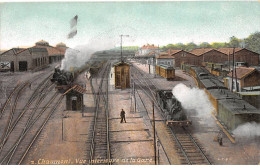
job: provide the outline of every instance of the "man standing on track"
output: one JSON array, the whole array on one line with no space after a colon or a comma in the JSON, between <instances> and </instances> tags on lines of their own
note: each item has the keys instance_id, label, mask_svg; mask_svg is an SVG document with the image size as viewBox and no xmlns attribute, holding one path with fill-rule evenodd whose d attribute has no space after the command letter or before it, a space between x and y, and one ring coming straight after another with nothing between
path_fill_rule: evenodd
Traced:
<instances>
[{"instance_id":1,"label":"man standing on track","mask_svg":"<svg viewBox=\"0 0 260 168\"><path fill-rule=\"evenodd\" d=\"M124 122L122 121L124 120L126 124L125 113L126 112L122 109L120 114L121 118L121 122L120 123Z\"/></svg>"}]
</instances>

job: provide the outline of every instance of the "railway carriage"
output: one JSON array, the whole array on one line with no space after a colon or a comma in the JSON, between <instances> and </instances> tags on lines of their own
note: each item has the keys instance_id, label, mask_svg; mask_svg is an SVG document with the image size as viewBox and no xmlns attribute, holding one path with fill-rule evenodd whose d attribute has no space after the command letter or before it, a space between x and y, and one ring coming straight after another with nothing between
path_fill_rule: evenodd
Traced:
<instances>
[{"instance_id":1,"label":"railway carriage","mask_svg":"<svg viewBox=\"0 0 260 168\"><path fill-rule=\"evenodd\" d=\"M175 76L175 69L173 67L165 65L156 65L156 74L157 74L168 80L173 80Z\"/></svg>"}]
</instances>

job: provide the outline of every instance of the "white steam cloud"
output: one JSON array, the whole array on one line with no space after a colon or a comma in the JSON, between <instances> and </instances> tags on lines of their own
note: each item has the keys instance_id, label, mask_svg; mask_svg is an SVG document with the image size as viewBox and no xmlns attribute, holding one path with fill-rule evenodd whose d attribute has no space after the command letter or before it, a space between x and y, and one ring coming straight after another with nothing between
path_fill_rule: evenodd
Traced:
<instances>
[{"instance_id":1,"label":"white steam cloud","mask_svg":"<svg viewBox=\"0 0 260 168\"><path fill-rule=\"evenodd\" d=\"M260 136L260 124L258 124L255 122L249 122L244 124L243 124L237 127L233 132L233 134L237 137L242 137L253 138L259 136Z\"/></svg>"},{"instance_id":2,"label":"white steam cloud","mask_svg":"<svg viewBox=\"0 0 260 168\"><path fill-rule=\"evenodd\" d=\"M183 84L179 84L175 86L172 91L173 95L181 102L184 109L189 110L195 110L197 116L201 118L202 122L206 124L209 125L213 124L213 121L211 116L211 112L213 109L213 107L209 100L207 95L204 91L197 88L190 88ZM212 121L212 122L209 120L210 118ZM203 121L207 121L205 122L203 122Z\"/></svg>"},{"instance_id":3,"label":"white steam cloud","mask_svg":"<svg viewBox=\"0 0 260 168\"><path fill-rule=\"evenodd\" d=\"M97 51L105 50L113 48L115 45L115 44L114 40L110 39L99 39L101 38L93 40L86 45L83 45L77 46L73 49L69 48L66 50L64 59L62 60L61 67L62 70L70 70L70 67L80 67L84 65L90 58L93 53Z\"/></svg>"}]
</instances>

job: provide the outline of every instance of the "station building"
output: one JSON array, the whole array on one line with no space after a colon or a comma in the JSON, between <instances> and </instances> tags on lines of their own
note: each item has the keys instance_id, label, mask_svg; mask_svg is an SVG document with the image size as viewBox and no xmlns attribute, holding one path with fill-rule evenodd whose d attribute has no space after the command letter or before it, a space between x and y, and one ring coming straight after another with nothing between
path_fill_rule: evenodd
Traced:
<instances>
[{"instance_id":1,"label":"station building","mask_svg":"<svg viewBox=\"0 0 260 168\"><path fill-rule=\"evenodd\" d=\"M205 63L218 64L220 64L227 67L227 66L232 65L233 57L233 48L221 48L217 49L209 48L201 48L197 49L194 49L190 51L179 50L175 50L169 49L168 51L172 52L173 53L169 54L175 58L175 66L180 68L182 64L187 64L199 66L205 66ZM259 64L259 54L244 48L235 48L234 53L235 53L234 60L236 63L240 62L245 64L248 66L258 66Z\"/></svg>"},{"instance_id":2,"label":"station building","mask_svg":"<svg viewBox=\"0 0 260 168\"><path fill-rule=\"evenodd\" d=\"M158 51L159 49L159 47L154 45L155 44L146 44L148 45L144 45L140 48L138 50L135 54L135 56L140 56L149 55L147 54L154 51Z\"/></svg>"},{"instance_id":3,"label":"station building","mask_svg":"<svg viewBox=\"0 0 260 168\"><path fill-rule=\"evenodd\" d=\"M165 52L161 52L157 57L156 55L156 65L163 65L174 66L174 57Z\"/></svg>"},{"instance_id":4,"label":"station building","mask_svg":"<svg viewBox=\"0 0 260 168\"><path fill-rule=\"evenodd\" d=\"M20 71L35 70L40 69L45 67L49 64L55 62L61 61L64 57L67 46L63 43L60 43L55 46L57 47L50 46L48 42L42 40L35 43L35 46L28 48L13 48L1 53L0 58L0 62L9 63L10 63L10 69L8 70L15 72Z\"/></svg>"},{"instance_id":5,"label":"station building","mask_svg":"<svg viewBox=\"0 0 260 168\"><path fill-rule=\"evenodd\" d=\"M35 47L40 48L46 48L48 52L48 54L49 60L48 60L50 64L52 63L61 61L64 57L66 49L67 48L65 44L63 43L59 43L55 46L57 47L50 46L49 43L43 40L40 41L35 43Z\"/></svg>"},{"instance_id":6,"label":"station building","mask_svg":"<svg viewBox=\"0 0 260 168\"><path fill-rule=\"evenodd\" d=\"M11 63L11 67L10 70L14 72L19 71L36 70L34 69L42 68L48 65L49 63L48 53L46 49L44 48L33 47L24 49L18 48L14 48L7 51L1 54L0 58L1 62L9 62Z\"/></svg>"}]
</instances>

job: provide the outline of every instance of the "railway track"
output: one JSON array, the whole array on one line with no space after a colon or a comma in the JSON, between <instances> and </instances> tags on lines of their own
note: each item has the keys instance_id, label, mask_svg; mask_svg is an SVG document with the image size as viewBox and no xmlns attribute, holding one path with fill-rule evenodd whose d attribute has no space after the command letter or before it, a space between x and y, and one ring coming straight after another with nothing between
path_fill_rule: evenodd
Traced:
<instances>
[{"instance_id":1,"label":"railway track","mask_svg":"<svg viewBox=\"0 0 260 168\"><path fill-rule=\"evenodd\" d=\"M41 82L34 91L22 110L18 115L15 121L11 125L10 129L3 134L4 135L0 145L1 145L0 158L0 164L21 164L23 160L27 154L32 145L35 141L46 124L52 114L60 103L63 97L59 99L55 102L56 98L58 95L57 91L51 96L50 92L54 89L54 85L50 81L51 74ZM40 108L39 108L41 104L46 103L44 102L49 101ZM54 105L51 109L50 106L54 104ZM50 112L48 113L48 109ZM31 108L29 107L34 106Z\"/></svg>"},{"instance_id":2,"label":"railway track","mask_svg":"<svg viewBox=\"0 0 260 168\"><path fill-rule=\"evenodd\" d=\"M184 164L186 163L190 165L211 165L211 163L210 161L203 150L196 141L196 140L188 131L185 127L181 127L181 128L172 128L170 130L176 142L183 157L182 160Z\"/></svg>"},{"instance_id":3,"label":"railway track","mask_svg":"<svg viewBox=\"0 0 260 168\"><path fill-rule=\"evenodd\" d=\"M46 89L47 83L51 75L50 74L47 78L42 81L34 91L32 95L25 106L24 107L21 113L17 113L16 115L16 119L13 121L12 121L15 117L14 115L18 99L21 95L19 95L23 92L21 92L25 87L27 85L31 84L34 79L33 79L28 82L27 82L20 86L20 89L18 89L18 92L15 99L13 106L11 106L11 112L8 118L7 129L5 129L2 135L0 146L0 154L1 152L3 147L8 139L10 135L13 131L17 124L28 110L28 109L33 102L37 96L37 95L41 94L44 90L42 90L45 89ZM42 89L41 89L42 86L44 88Z\"/></svg>"},{"instance_id":4,"label":"railway track","mask_svg":"<svg viewBox=\"0 0 260 168\"><path fill-rule=\"evenodd\" d=\"M17 93L19 89L23 84L28 83L29 86L33 81L34 81L40 78L42 78L43 74L41 73L37 75L30 80L26 82L20 83L20 81L10 94L9 96L3 105L0 112L0 119L1 119L4 113L8 106L9 105L11 104L11 101L14 95L17 94Z\"/></svg>"},{"instance_id":5,"label":"railway track","mask_svg":"<svg viewBox=\"0 0 260 168\"><path fill-rule=\"evenodd\" d=\"M189 132L185 127L181 127L181 129L176 127L167 127L170 129L166 130L174 137L174 141L175 141L180 152L179 153L181 158L182 164L199 164L197 165L205 164L210 165L211 163L208 157L203 149L196 140ZM136 84L140 90L144 92L144 93L149 99L155 103L155 106L160 113L163 118L165 119L164 115L162 115L162 110L155 97L155 92L158 88L149 78L148 76L144 74L141 70L133 66L133 72L135 73L132 73ZM140 95L137 89L137 92L140 98L141 99ZM144 107L145 107L145 103L142 103ZM165 153L167 158L168 158L167 153Z\"/></svg>"},{"instance_id":6,"label":"railway track","mask_svg":"<svg viewBox=\"0 0 260 168\"><path fill-rule=\"evenodd\" d=\"M98 165L103 165L110 164L111 153L110 152L109 130L109 122L108 117L109 119L108 100L108 79L110 64L107 63L104 68L99 72L98 78L100 78L100 80L99 84L93 85L93 79L91 79L92 92L93 92L95 99L95 113L94 120L92 126L92 132L90 140L90 147L89 154L87 157L89 160L89 164L93 165L100 164Z\"/></svg>"}]
</instances>

